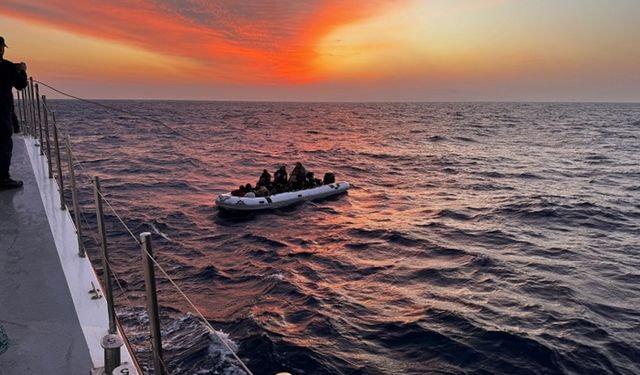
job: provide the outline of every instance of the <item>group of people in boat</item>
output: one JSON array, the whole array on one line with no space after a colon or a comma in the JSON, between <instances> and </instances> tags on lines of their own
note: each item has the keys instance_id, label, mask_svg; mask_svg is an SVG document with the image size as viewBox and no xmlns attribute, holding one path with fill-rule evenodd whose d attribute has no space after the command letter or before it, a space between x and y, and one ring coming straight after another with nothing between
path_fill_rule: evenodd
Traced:
<instances>
[{"instance_id":1,"label":"group of people in boat","mask_svg":"<svg viewBox=\"0 0 640 375\"><path fill-rule=\"evenodd\" d=\"M335 183L335 175L330 172L325 173L322 180L316 178L313 172L307 171L301 162L297 162L290 175L287 173L286 166L281 166L273 173L273 177L265 168L254 187L249 182L245 185L240 185L239 188L231 192L231 196L248 197L265 197L285 192L314 188L322 185Z\"/></svg>"}]
</instances>

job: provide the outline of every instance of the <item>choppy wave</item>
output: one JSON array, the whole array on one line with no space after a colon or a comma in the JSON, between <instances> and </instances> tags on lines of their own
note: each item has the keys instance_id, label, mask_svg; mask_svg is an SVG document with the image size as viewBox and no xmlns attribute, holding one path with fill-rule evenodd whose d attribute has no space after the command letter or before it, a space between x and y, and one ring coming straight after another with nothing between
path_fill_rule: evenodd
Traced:
<instances>
[{"instance_id":1,"label":"choppy wave","mask_svg":"<svg viewBox=\"0 0 640 375\"><path fill-rule=\"evenodd\" d=\"M107 197L134 232L151 231L158 259L212 324L223 333L255 374L273 374L279 371L304 374L640 374L640 250L639 135L640 106L633 104L417 104L331 104L114 101L108 104L170 124L190 139L171 134L153 120L113 114L77 102L51 101L64 132L69 133L81 167L82 204L86 212L86 244L99 268L89 176L100 175ZM354 185L348 195L264 213L233 215L218 212L213 204L216 194L256 180L262 169L292 164L299 160L318 175L330 170ZM172 374L242 374L241 368L163 277L158 277L165 358ZM118 314L146 370L151 366L139 248L111 212L107 217L112 267L119 277Z\"/></svg>"}]
</instances>

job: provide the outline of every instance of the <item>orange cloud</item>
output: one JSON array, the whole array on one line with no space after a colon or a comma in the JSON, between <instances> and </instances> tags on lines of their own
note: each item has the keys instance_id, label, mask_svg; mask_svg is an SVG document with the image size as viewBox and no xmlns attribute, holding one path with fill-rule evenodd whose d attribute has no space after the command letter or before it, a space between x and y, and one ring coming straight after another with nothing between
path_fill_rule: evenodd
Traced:
<instances>
[{"instance_id":1,"label":"orange cloud","mask_svg":"<svg viewBox=\"0 0 640 375\"><path fill-rule=\"evenodd\" d=\"M93 37L191 61L192 74L196 80L264 83L283 82L296 83L314 81L322 78L313 63L316 53L316 44L334 29L380 14L390 7L397 7L400 2L389 0L364 0L356 2L337 0L297 1L293 0L253 1L248 2L227 0L204 2L196 0L115 0L107 2L85 0L69 1L7 0L0 5L3 15L58 28L74 34Z\"/></svg>"}]
</instances>

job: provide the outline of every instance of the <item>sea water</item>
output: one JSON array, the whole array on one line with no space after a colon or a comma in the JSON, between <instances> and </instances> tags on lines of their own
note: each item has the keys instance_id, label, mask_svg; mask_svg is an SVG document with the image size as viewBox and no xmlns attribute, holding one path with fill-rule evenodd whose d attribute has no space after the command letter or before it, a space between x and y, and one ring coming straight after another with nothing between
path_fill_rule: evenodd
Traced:
<instances>
[{"instance_id":1,"label":"sea water","mask_svg":"<svg viewBox=\"0 0 640 375\"><path fill-rule=\"evenodd\" d=\"M101 103L125 112L118 112L76 101L50 101L62 132L69 135L76 156L87 247L96 267L100 267L90 178L100 176L106 197L117 213L106 211L112 269L119 282L116 292L117 311L146 369L151 366L139 245L119 222L121 218L134 234L151 230L158 262L256 375L286 371L299 374L640 374L640 104L512 103L282 103L158 101L110 101ZM241 215L220 213L213 204L216 195L246 183L255 184L263 169L271 171L284 164L290 171L297 160L318 176L330 170L353 186L346 195L272 211ZM224 345L198 320L196 313L161 273L157 271L165 360L172 374L243 373Z\"/></svg>"}]
</instances>

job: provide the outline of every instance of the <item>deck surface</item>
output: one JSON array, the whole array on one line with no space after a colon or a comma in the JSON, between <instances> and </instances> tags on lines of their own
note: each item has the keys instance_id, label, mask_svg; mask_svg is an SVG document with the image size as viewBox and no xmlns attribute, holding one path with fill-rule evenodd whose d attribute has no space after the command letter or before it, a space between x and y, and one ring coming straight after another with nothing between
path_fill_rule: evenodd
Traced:
<instances>
[{"instance_id":1,"label":"deck surface","mask_svg":"<svg viewBox=\"0 0 640 375\"><path fill-rule=\"evenodd\" d=\"M23 139L15 138L11 171L13 178L24 180L24 188L16 190L0 191L0 322L9 337L9 348L4 354L0 354L0 375L43 374L88 374L92 366L91 356L77 316L36 181Z\"/></svg>"}]
</instances>

